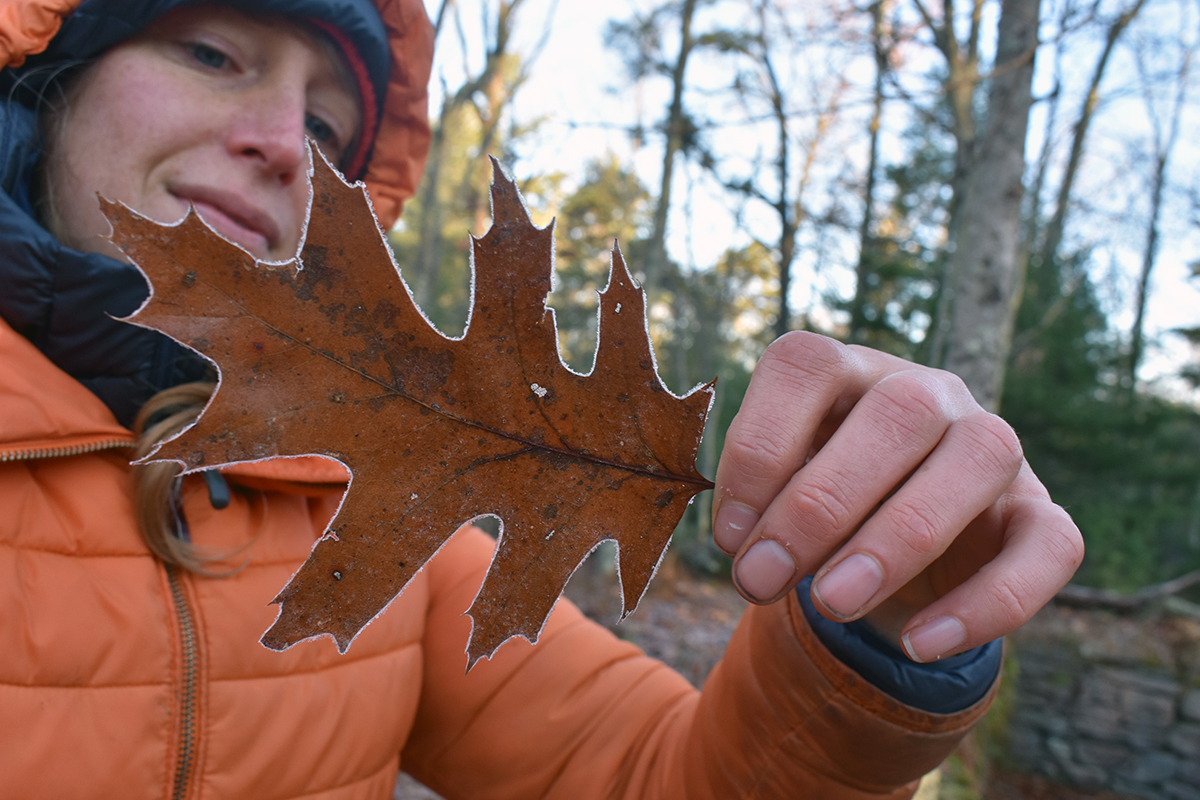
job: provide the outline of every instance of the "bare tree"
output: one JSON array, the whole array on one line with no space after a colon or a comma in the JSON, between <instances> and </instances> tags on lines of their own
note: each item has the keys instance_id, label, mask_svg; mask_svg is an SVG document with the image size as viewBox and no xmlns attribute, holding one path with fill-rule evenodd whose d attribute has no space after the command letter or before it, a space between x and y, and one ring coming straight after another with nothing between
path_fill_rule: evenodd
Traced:
<instances>
[{"instance_id":1,"label":"bare tree","mask_svg":"<svg viewBox=\"0 0 1200 800\"><path fill-rule=\"evenodd\" d=\"M890 48L885 27L885 0L875 0L869 8L872 20L871 42L875 65L875 75L872 99L872 113L869 123L868 163L865 180L862 217L859 229L859 258L856 267L856 289L849 308L850 318L847 341L860 343L865 340L867 302L872 259L875 250L873 237L874 225L874 205L876 201L876 179L879 166L879 140L883 114Z\"/></svg>"},{"instance_id":2,"label":"bare tree","mask_svg":"<svg viewBox=\"0 0 1200 800\"><path fill-rule=\"evenodd\" d=\"M448 136L455 128L455 122L465 110L474 115L477 125L477 140L473 149L483 155L497 146L501 121L516 92L528 78L530 68L550 35L554 9L544 20L541 39L532 51L523 57L511 49L519 11L525 0L498 0L494 5L487 0L478 3L484 47L481 67L473 71L459 1L442 0L435 22L436 35L441 40L450 24L458 35L464 80L455 90L443 84L441 108L433 124L430 150L417 204L419 213L415 226L418 232L418 241L413 258L406 264L417 302L422 308L430 308L436 288L446 244L445 240L446 208L442 189L447 178L445 167L451 155L447 150ZM467 169L457 193L476 233L482 233L486 223L487 204L485 199L486 177L476 169Z\"/></svg>"},{"instance_id":3,"label":"bare tree","mask_svg":"<svg viewBox=\"0 0 1200 800\"><path fill-rule=\"evenodd\" d=\"M1167 165L1177 142L1189 84L1191 62L1197 45L1195 41L1188 43L1181 38L1179 43L1180 57L1174 96L1168 111L1169 119L1164 122L1153 97L1153 76L1148 74L1143 50L1139 47L1137 62L1148 116L1152 130L1152 167L1150 179L1150 210L1147 222L1147 232L1138 279L1135 300L1135 318L1131 332L1129 355L1123 382L1131 394L1136 388L1138 367L1143 357L1145 316L1150 279L1158 254L1164 190L1167 182Z\"/></svg>"},{"instance_id":4,"label":"bare tree","mask_svg":"<svg viewBox=\"0 0 1200 800\"><path fill-rule=\"evenodd\" d=\"M1094 68L1077 121L1074 125L1070 149L1063 177L1059 185L1054 213L1046 228L1037 259L1036 266L1048 266L1056 263L1075 180L1082 158L1087 134L1100 102L1100 87L1116 45L1122 34L1139 14L1147 0L1133 0L1107 27L1103 48Z\"/></svg>"},{"instance_id":5,"label":"bare tree","mask_svg":"<svg viewBox=\"0 0 1200 800\"><path fill-rule=\"evenodd\" d=\"M953 305L946 344L945 367L960 375L983 407L997 410L1011 341L1014 315L1020 286L1018 246L1025 165L1024 153L1030 105L1034 55L1038 44L1039 0L1003 0L997 31L997 50L989 82L986 116L982 133L966 155L956 159L965 169L961 176L961 194L955 214L954 247L947 260L949 284Z\"/></svg>"},{"instance_id":6,"label":"bare tree","mask_svg":"<svg viewBox=\"0 0 1200 800\"><path fill-rule=\"evenodd\" d=\"M778 235L771 243L747 230L758 244L777 255L779 295L774 330L779 337L794 327L790 298L793 266L798 252L798 235L809 216L806 203L823 147L840 115L842 100L851 83L839 69L828 69L833 80L822 80L829 75L808 75L807 96L801 101L799 87L784 80L784 71L806 44L829 46L839 32L824 30L812 41L804 40L787 19L784 5L774 0L752 0L749 4L753 26L743 30L722 30L709 35L707 41L713 48L741 59L730 89L745 113L746 125L762 124L761 156L736 174L708 149L700 159L707 170L730 192L768 207L778 227ZM813 121L808 127L796 124L802 119Z\"/></svg>"}]
</instances>

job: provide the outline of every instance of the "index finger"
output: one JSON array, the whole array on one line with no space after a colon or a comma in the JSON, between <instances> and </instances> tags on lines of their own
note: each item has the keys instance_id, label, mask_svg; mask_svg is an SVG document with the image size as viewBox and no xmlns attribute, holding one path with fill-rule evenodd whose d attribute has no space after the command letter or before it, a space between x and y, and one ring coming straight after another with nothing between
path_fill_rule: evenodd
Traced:
<instances>
[{"instance_id":1,"label":"index finger","mask_svg":"<svg viewBox=\"0 0 1200 800\"><path fill-rule=\"evenodd\" d=\"M713 532L716 545L730 556L737 552L762 514L795 473L806 463L826 421L844 416L882 371L878 365L867 365L858 350L814 333L792 332L775 341L759 361L738 414L730 425L717 471L713 511ZM876 354L889 362L906 363L892 357Z\"/></svg>"}]
</instances>

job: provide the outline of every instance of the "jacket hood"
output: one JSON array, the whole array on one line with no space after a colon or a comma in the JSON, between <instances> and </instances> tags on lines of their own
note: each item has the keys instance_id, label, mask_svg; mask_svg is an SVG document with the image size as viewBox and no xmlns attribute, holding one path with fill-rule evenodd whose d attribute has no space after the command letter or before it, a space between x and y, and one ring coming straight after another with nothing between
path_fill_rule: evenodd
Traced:
<instances>
[{"instance_id":1,"label":"jacket hood","mask_svg":"<svg viewBox=\"0 0 1200 800\"><path fill-rule=\"evenodd\" d=\"M78 252L64 246L37 222L29 193L41 147L36 111L11 99L0 101L0 282L0 316L58 366L97 395L123 425L130 426L140 407L157 392L174 385L204 378L208 362L156 331L116 321L133 313L149 294L145 280L135 267L98 254ZM363 176L384 229L393 225L406 199L414 193L428 148L427 85L432 59L433 32L420 0L377 0L377 18L364 5L369 0L256 0L255 9L300 14L327 25L330 10L343 15L338 28L353 42L363 41L360 52L374 92L384 98L378 108L378 132ZM27 63L26 75L41 67L91 57L136 31L156 16L189 0L36 0L0 3L0 65L9 65L0 76L10 85L18 67ZM390 52L391 68L379 67ZM87 31L95 31L95 42L88 40Z\"/></svg>"},{"instance_id":2,"label":"jacket hood","mask_svg":"<svg viewBox=\"0 0 1200 800\"><path fill-rule=\"evenodd\" d=\"M388 229L397 221L405 201L415 193L429 148L428 85L432 66L434 33L421 0L252 0L253 11L300 15L338 28L354 44L368 75L372 91L379 98L377 132L364 170L357 176L365 181L382 228ZM172 8L199 2L190 0L17 0L0 4L0 64L14 70L30 61L29 68L95 56ZM373 3L378 19L368 12Z\"/></svg>"},{"instance_id":3,"label":"jacket hood","mask_svg":"<svg viewBox=\"0 0 1200 800\"><path fill-rule=\"evenodd\" d=\"M30 202L29 187L40 150L36 113L18 103L0 103L0 240L0 316L62 370L76 379L103 401L122 424L130 427L140 407L160 390L182 383L204 379L208 362L159 332L116 320L134 313L149 294L145 279L135 266L100 254L76 251L64 246L36 221Z\"/></svg>"}]
</instances>

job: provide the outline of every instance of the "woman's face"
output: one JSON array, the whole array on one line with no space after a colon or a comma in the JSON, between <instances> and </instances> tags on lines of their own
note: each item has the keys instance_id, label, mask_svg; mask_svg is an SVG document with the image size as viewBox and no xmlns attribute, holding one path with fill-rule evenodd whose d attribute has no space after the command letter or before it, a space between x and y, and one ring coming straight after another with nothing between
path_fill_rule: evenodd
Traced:
<instances>
[{"instance_id":1,"label":"woman's face","mask_svg":"<svg viewBox=\"0 0 1200 800\"><path fill-rule=\"evenodd\" d=\"M170 12L138 35L113 48L91 66L69 94L69 104L52 137L46 174L51 230L70 247L121 256L106 238L109 228L95 196L118 200L158 222L181 220L191 203L209 226L261 259L283 260L296 254L308 202L306 137L312 139L335 164L356 139L361 114L355 85L332 45L308 30L279 18L251 17L225 7L201 6Z\"/></svg>"}]
</instances>

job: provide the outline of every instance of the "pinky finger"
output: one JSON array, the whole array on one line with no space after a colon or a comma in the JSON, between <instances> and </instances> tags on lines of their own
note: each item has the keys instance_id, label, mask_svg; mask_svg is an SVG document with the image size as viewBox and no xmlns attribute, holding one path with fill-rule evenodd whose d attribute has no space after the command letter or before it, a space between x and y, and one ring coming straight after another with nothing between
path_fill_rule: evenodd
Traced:
<instances>
[{"instance_id":1,"label":"pinky finger","mask_svg":"<svg viewBox=\"0 0 1200 800\"><path fill-rule=\"evenodd\" d=\"M976 647L1012 632L1024 624L1070 580L1083 558L1082 536L1067 512L1044 497L1026 497L1010 499L1019 506L1010 513L1004 547L996 557L967 580L911 618L901 631L901 640L908 656L916 662L928 662Z\"/></svg>"}]
</instances>

